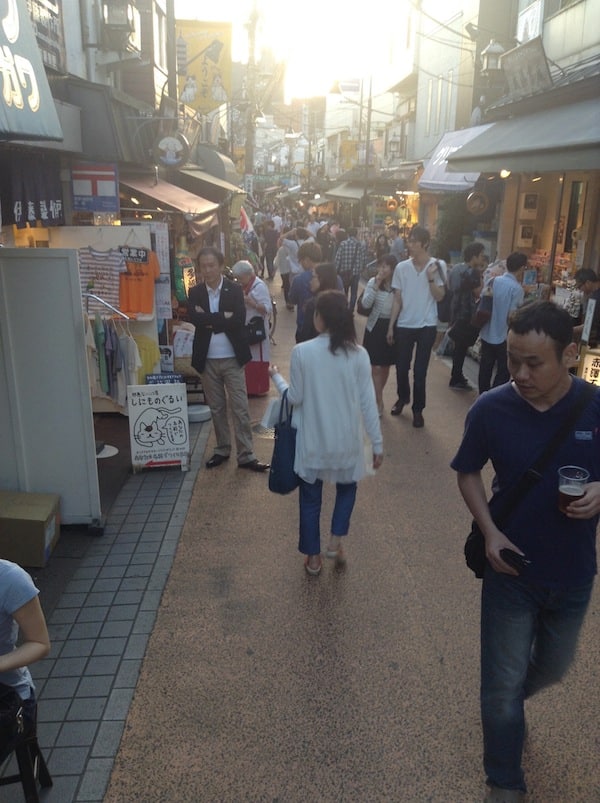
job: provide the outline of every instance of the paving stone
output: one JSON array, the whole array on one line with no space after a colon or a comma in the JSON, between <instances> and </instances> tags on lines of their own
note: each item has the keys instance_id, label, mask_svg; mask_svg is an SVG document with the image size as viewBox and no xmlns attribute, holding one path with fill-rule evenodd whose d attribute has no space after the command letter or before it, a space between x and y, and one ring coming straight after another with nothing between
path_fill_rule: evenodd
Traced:
<instances>
[{"instance_id":1,"label":"paving stone","mask_svg":"<svg viewBox=\"0 0 600 803\"><path fill-rule=\"evenodd\" d=\"M134 635L129 638L128 644L123 656L126 659L144 658L149 635L147 634L140 634L138 635Z\"/></svg>"},{"instance_id":2,"label":"paving stone","mask_svg":"<svg viewBox=\"0 0 600 803\"><path fill-rule=\"evenodd\" d=\"M101 696L108 697L112 689L114 682L114 675L96 675L81 678L77 690L78 697L92 697Z\"/></svg>"},{"instance_id":3,"label":"paving stone","mask_svg":"<svg viewBox=\"0 0 600 803\"><path fill-rule=\"evenodd\" d=\"M85 657L62 658L62 657L55 661L49 677L72 677L70 676L80 677L84 670L88 659Z\"/></svg>"},{"instance_id":4,"label":"paving stone","mask_svg":"<svg viewBox=\"0 0 600 803\"><path fill-rule=\"evenodd\" d=\"M101 721L92 749L91 754L93 758L106 757L113 758L116 754L123 734L125 723L125 719L119 720Z\"/></svg>"},{"instance_id":5,"label":"paving stone","mask_svg":"<svg viewBox=\"0 0 600 803\"><path fill-rule=\"evenodd\" d=\"M103 625L101 636L103 638L110 638L114 637L129 636L132 628L132 621L115 621L111 622L108 622Z\"/></svg>"},{"instance_id":6,"label":"paving stone","mask_svg":"<svg viewBox=\"0 0 600 803\"><path fill-rule=\"evenodd\" d=\"M97 721L101 719L106 705L107 697L82 697L80 698L75 698L72 702L67 713L66 720L73 721L93 720Z\"/></svg>"},{"instance_id":7,"label":"paving stone","mask_svg":"<svg viewBox=\"0 0 600 803\"><path fill-rule=\"evenodd\" d=\"M114 578L104 578L96 580L90 590L92 593L105 592L114 592L118 590L121 581L119 577Z\"/></svg>"},{"instance_id":8,"label":"paving stone","mask_svg":"<svg viewBox=\"0 0 600 803\"><path fill-rule=\"evenodd\" d=\"M100 675L115 674L121 661L121 655L117 654L118 655L110 655L102 656L96 655L91 657L88 662L86 668L86 675Z\"/></svg>"},{"instance_id":9,"label":"paving stone","mask_svg":"<svg viewBox=\"0 0 600 803\"><path fill-rule=\"evenodd\" d=\"M141 669L142 659L132 659L130 660L123 660L114 679L114 688L135 688L139 675Z\"/></svg>"},{"instance_id":10,"label":"paving stone","mask_svg":"<svg viewBox=\"0 0 600 803\"><path fill-rule=\"evenodd\" d=\"M127 715L134 692L133 688L122 687L124 688L114 688L109 697L103 716L103 720L125 720Z\"/></svg>"},{"instance_id":11,"label":"paving stone","mask_svg":"<svg viewBox=\"0 0 600 803\"><path fill-rule=\"evenodd\" d=\"M94 742L98 726L97 721L80 721L78 722L66 722L61 727L55 742L56 747L90 747Z\"/></svg>"},{"instance_id":12,"label":"paving stone","mask_svg":"<svg viewBox=\"0 0 600 803\"><path fill-rule=\"evenodd\" d=\"M87 599L86 604L92 607L108 606L111 605L115 598L115 592L105 592L93 592L89 594Z\"/></svg>"},{"instance_id":13,"label":"paving stone","mask_svg":"<svg viewBox=\"0 0 600 803\"><path fill-rule=\"evenodd\" d=\"M112 766L112 761L107 759L101 759L91 758L88 763L79 788L76 798L76 803L101 803L104 798L110 777Z\"/></svg>"},{"instance_id":14,"label":"paving stone","mask_svg":"<svg viewBox=\"0 0 600 803\"><path fill-rule=\"evenodd\" d=\"M43 700L72 697L75 693L80 679L76 677L54 677L46 680L43 689Z\"/></svg>"},{"instance_id":15,"label":"paving stone","mask_svg":"<svg viewBox=\"0 0 600 803\"><path fill-rule=\"evenodd\" d=\"M69 636L70 639L97 638L103 626L103 621L92 621L90 622L79 622L72 626Z\"/></svg>"},{"instance_id":16,"label":"paving stone","mask_svg":"<svg viewBox=\"0 0 600 803\"><path fill-rule=\"evenodd\" d=\"M99 638L93 646L93 655L98 656L123 655L123 653L127 639L123 638L111 637L113 638Z\"/></svg>"},{"instance_id":17,"label":"paving stone","mask_svg":"<svg viewBox=\"0 0 600 803\"><path fill-rule=\"evenodd\" d=\"M76 620L79 622L100 622L104 620L112 609L107 605L102 606L96 605L92 605L89 601L85 608L81 609Z\"/></svg>"},{"instance_id":18,"label":"paving stone","mask_svg":"<svg viewBox=\"0 0 600 803\"><path fill-rule=\"evenodd\" d=\"M75 609L69 608L67 609L55 609L52 613L48 620L48 624L66 624L75 622L79 612Z\"/></svg>"},{"instance_id":19,"label":"paving stone","mask_svg":"<svg viewBox=\"0 0 600 803\"><path fill-rule=\"evenodd\" d=\"M141 611L135 619L131 632L133 634L150 634L156 620L156 611Z\"/></svg>"},{"instance_id":20,"label":"paving stone","mask_svg":"<svg viewBox=\"0 0 600 803\"><path fill-rule=\"evenodd\" d=\"M79 639L68 642L65 642L60 654L60 657L64 658L73 657L82 657L91 655L96 643L94 639Z\"/></svg>"},{"instance_id":21,"label":"paving stone","mask_svg":"<svg viewBox=\"0 0 600 803\"><path fill-rule=\"evenodd\" d=\"M43 698L40 697L38 708L38 722L63 722L67 712L72 702L72 699L56 699L51 702L51 704L45 704Z\"/></svg>"},{"instance_id":22,"label":"paving stone","mask_svg":"<svg viewBox=\"0 0 600 803\"><path fill-rule=\"evenodd\" d=\"M138 613L139 607L138 605L113 605L106 618L106 621L130 621L135 619Z\"/></svg>"},{"instance_id":23,"label":"paving stone","mask_svg":"<svg viewBox=\"0 0 600 803\"><path fill-rule=\"evenodd\" d=\"M53 749L47 761L49 771L52 776L71 775L79 776L84 770L89 751L89 747L78 747L62 747Z\"/></svg>"}]
</instances>

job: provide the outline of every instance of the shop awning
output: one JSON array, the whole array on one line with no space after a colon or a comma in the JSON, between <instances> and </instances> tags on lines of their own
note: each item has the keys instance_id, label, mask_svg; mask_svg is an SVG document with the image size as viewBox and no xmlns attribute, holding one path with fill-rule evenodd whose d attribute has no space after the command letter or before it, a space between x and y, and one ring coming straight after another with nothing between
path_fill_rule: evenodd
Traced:
<instances>
[{"instance_id":1,"label":"shop awning","mask_svg":"<svg viewBox=\"0 0 600 803\"><path fill-rule=\"evenodd\" d=\"M495 122L485 131L448 158L448 168L453 172L473 171L496 172L506 169L516 172L550 172L570 170L600 170L600 105L596 98L560 107L545 109L534 114Z\"/></svg>"},{"instance_id":2,"label":"shop awning","mask_svg":"<svg viewBox=\"0 0 600 803\"><path fill-rule=\"evenodd\" d=\"M461 192L472 188L479 177L481 171L462 174L448 172L448 158L457 150L490 128L492 124L488 124L450 132L444 134L427 163L418 183L419 189L435 192Z\"/></svg>"},{"instance_id":3,"label":"shop awning","mask_svg":"<svg viewBox=\"0 0 600 803\"><path fill-rule=\"evenodd\" d=\"M223 179L217 177L199 169L187 168L177 171L183 176L191 180L208 189L215 188L220 191L220 197L227 193L240 194L245 191L237 185Z\"/></svg>"},{"instance_id":4,"label":"shop awning","mask_svg":"<svg viewBox=\"0 0 600 803\"><path fill-rule=\"evenodd\" d=\"M3 4L6 15L0 28L0 50L2 54L2 63L4 91L0 96L0 140L63 140L63 134L25 0L17 0L9 4Z\"/></svg>"},{"instance_id":5,"label":"shop awning","mask_svg":"<svg viewBox=\"0 0 600 803\"><path fill-rule=\"evenodd\" d=\"M180 188L168 182L158 179L158 181L152 176L137 176L122 174L119 178L119 183L136 193L148 196L160 204L185 214L202 217L218 211L219 205Z\"/></svg>"},{"instance_id":6,"label":"shop awning","mask_svg":"<svg viewBox=\"0 0 600 803\"><path fill-rule=\"evenodd\" d=\"M332 199L350 203L359 203L363 196L363 189L357 186L353 186L347 183L343 183L324 192L327 197Z\"/></svg>"}]
</instances>

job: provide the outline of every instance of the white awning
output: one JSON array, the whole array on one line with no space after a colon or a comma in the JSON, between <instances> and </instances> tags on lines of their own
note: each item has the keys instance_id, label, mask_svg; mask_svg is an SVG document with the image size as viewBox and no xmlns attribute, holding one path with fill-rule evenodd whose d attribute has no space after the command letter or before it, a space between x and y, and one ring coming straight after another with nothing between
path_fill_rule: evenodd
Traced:
<instances>
[{"instance_id":1,"label":"white awning","mask_svg":"<svg viewBox=\"0 0 600 803\"><path fill-rule=\"evenodd\" d=\"M492 124L488 124L450 132L444 134L426 165L418 184L420 189L436 192L460 192L473 188L481 172L469 172L462 175L448 171L448 158L456 151L491 127Z\"/></svg>"}]
</instances>

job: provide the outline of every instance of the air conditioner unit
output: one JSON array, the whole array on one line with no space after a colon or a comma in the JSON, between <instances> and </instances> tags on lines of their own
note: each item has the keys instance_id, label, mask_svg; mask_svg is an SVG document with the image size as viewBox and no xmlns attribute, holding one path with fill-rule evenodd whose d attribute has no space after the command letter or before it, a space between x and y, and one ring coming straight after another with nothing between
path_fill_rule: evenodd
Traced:
<instances>
[{"instance_id":1,"label":"air conditioner unit","mask_svg":"<svg viewBox=\"0 0 600 803\"><path fill-rule=\"evenodd\" d=\"M141 52L141 33L140 14L134 3L126 0L104 0L101 4L101 14L102 44L105 49L120 52Z\"/></svg>"}]
</instances>

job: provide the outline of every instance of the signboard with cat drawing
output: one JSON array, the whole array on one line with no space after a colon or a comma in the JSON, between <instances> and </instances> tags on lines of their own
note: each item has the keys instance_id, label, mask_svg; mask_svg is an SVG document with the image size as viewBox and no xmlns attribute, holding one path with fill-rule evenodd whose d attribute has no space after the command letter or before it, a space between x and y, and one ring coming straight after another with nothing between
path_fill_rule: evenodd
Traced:
<instances>
[{"instance_id":1,"label":"signboard with cat drawing","mask_svg":"<svg viewBox=\"0 0 600 803\"><path fill-rule=\"evenodd\" d=\"M190 457L186 383L169 384L129 385L127 389L131 458L134 472L144 468L172 466L180 465L182 470L188 470Z\"/></svg>"}]
</instances>

